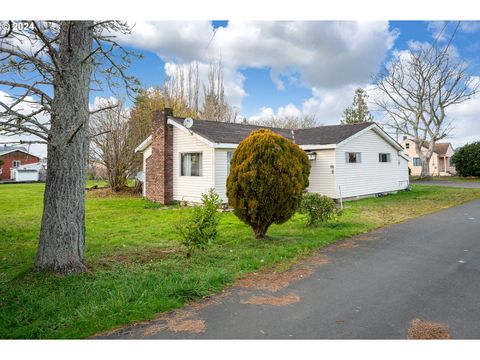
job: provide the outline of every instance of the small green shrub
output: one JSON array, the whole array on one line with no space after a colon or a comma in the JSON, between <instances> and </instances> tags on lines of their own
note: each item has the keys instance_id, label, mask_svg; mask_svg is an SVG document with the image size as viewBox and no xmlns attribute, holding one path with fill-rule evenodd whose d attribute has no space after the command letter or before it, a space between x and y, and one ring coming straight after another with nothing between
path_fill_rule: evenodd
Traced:
<instances>
[{"instance_id":1,"label":"small green shrub","mask_svg":"<svg viewBox=\"0 0 480 360\"><path fill-rule=\"evenodd\" d=\"M204 249L216 239L217 235L217 228L220 218L220 214L218 211L222 202L219 196L214 191L214 189L210 189L207 194L202 194L202 205L195 205L191 210L190 216L186 217L180 216L180 222L175 226L177 233L182 237L182 243L188 250L187 256L190 256L192 251L195 249ZM186 206L183 202L182 207ZM184 209L179 211L185 211Z\"/></svg>"},{"instance_id":2,"label":"small green shrub","mask_svg":"<svg viewBox=\"0 0 480 360\"><path fill-rule=\"evenodd\" d=\"M301 203L299 208L299 212L307 215L307 222L306 226L310 226L319 223L323 223L328 221L332 219L336 216L340 214L336 208L336 204L333 199L326 196L321 195L317 193L304 193L302 197Z\"/></svg>"}]
</instances>

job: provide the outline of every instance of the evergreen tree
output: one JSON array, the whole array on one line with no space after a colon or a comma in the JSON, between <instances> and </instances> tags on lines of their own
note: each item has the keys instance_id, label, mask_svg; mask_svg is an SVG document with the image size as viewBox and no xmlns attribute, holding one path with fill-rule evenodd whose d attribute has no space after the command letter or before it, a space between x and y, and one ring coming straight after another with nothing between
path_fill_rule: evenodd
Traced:
<instances>
[{"instance_id":1,"label":"evergreen tree","mask_svg":"<svg viewBox=\"0 0 480 360\"><path fill-rule=\"evenodd\" d=\"M369 122L373 121L373 117L368 109L366 102L368 96L365 90L359 87L355 92L355 94L352 105L346 108L344 112L341 124L352 124L365 122Z\"/></svg>"}]
</instances>

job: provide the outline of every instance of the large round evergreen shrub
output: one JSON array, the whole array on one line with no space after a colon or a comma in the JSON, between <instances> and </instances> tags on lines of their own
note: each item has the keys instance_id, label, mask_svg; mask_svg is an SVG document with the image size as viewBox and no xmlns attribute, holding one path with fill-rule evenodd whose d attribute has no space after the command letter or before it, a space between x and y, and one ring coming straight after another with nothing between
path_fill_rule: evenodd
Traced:
<instances>
[{"instance_id":1,"label":"large round evergreen shrub","mask_svg":"<svg viewBox=\"0 0 480 360\"><path fill-rule=\"evenodd\" d=\"M264 238L268 228L272 223L281 224L288 220L295 212L300 203L303 190L309 185L310 164L307 155L300 147L289 140L267 129L262 129L253 132L239 144L233 155L230 166L230 174L227 180L227 194L229 203L234 209L235 214L244 222L251 226L257 238Z\"/></svg>"},{"instance_id":2,"label":"large round evergreen shrub","mask_svg":"<svg viewBox=\"0 0 480 360\"><path fill-rule=\"evenodd\" d=\"M457 174L464 177L471 176L480 177L480 142L473 143L462 146L456 150L452 158L452 162L456 169Z\"/></svg>"}]
</instances>

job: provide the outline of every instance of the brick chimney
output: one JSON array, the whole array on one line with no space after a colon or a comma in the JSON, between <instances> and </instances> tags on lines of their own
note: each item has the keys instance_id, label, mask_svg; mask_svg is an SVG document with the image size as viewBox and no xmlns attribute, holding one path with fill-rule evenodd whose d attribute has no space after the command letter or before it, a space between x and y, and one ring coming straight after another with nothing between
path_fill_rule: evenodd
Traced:
<instances>
[{"instance_id":1,"label":"brick chimney","mask_svg":"<svg viewBox=\"0 0 480 360\"><path fill-rule=\"evenodd\" d=\"M167 204L173 202L173 129L172 125L167 124L168 117L173 115L172 108L166 108L162 111L155 111L152 118L152 154L146 161L146 176L145 180L146 190L146 198L150 200L163 204Z\"/></svg>"}]
</instances>

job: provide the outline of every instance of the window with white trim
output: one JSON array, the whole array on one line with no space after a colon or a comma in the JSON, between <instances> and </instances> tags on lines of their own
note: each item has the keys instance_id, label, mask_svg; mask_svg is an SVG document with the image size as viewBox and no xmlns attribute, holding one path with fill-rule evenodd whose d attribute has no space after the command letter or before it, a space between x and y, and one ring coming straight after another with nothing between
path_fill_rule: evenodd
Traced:
<instances>
[{"instance_id":1,"label":"window with white trim","mask_svg":"<svg viewBox=\"0 0 480 360\"><path fill-rule=\"evenodd\" d=\"M361 163L361 153L359 152L347 152L346 151L345 156L346 163Z\"/></svg>"},{"instance_id":2,"label":"window with white trim","mask_svg":"<svg viewBox=\"0 0 480 360\"><path fill-rule=\"evenodd\" d=\"M421 166L421 161L419 157L414 157L413 160L413 166Z\"/></svg>"},{"instance_id":3,"label":"window with white trim","mask_svg":"<svg viewBox=\"0 0 480 360\"><path fill-rule=\"evenodd\" d=\"M406 143L405 146L406 149L409 149L410 147L410 143Z\"/></svg>"},{"instance_id":4,"label":"window with white trim","mask_svg":"<svg viewBox=\"0 0 480 360\"><path fill-rule=\"evenodd\" d=\"M391 162L391 154L389 153L379 153L379 162L384 163Z\"/></svg>"},{"instance_id":5,"label":"window with white trim","mask_svg":"<svg viewBox=\"0 0 480 360\"><path fill-rule=\"evenodd\" d=\"M202 153L181 153L181 176L202 176Z\"/></svg>"},{"instance_id":6,"label":"window with white trim","mask_svg":"<svg viewBox=\"0 0 480 360\"><path fill-rule=\"evenodd\" d=\"M227 151L227 175L231 174L230 173L230 163L233 156L233 151Z\"/></svg>"},{"instance_id":7,"label":"window with white trim","mask_svg":"<svg viewBox=\"0 0 480 360\"><path fill-rule=\"evenodd\" d=\"M13 160L12 163L12 167L15 168L16 168L20 166L20 160Z\"/></svg>"}]
</instances>

